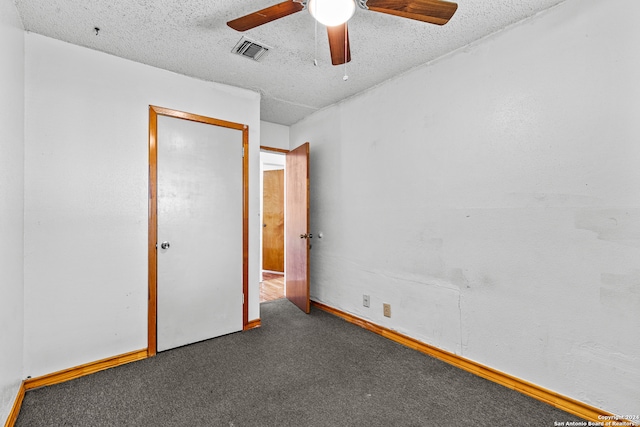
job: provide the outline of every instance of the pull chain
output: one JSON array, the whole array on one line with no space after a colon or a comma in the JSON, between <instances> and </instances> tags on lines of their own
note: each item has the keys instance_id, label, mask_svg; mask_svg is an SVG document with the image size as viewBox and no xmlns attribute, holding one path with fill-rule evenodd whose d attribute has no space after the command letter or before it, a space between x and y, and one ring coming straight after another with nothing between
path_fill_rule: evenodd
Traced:
<instances>
[{"instance_id":1,"label":"pull chain","mask_svg":"<svg viewBox=\"0 0 640 427\"><path fill-rule=\"evenodd\" d=\"M314 38L314 60L313 62L316 67L318 66L317 58L318 38L317 36L318 32L318 21L314 18L315 23ZM314 1L314 8L316 12L317 10L317 3L316 5Z\"/></svg>"},{"instance_id":2,"label":"pull chain","mask_svg":"<svg viewBox=\"0 0 640 427\"><path fill-rule=\"evenodd\" d=\"M348 78L347 71L347 65L348 59L347 55L348 51L348 40L347 23L345 23L344 26L345 30L344 45L344 60L345 58L344 67L344 72L343 81L347 81L349 77Z\"/></svg>"}]
</instances>

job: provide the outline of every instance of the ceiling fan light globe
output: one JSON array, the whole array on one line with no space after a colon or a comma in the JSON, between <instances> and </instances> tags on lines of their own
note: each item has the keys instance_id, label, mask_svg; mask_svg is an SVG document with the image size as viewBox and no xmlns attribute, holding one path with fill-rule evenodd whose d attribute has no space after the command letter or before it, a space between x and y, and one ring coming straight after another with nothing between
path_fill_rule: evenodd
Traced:
<instances>
[{"instance_id":1,"label":"ceiling fan light globe","mask_svg":"<svg viewBox=\"0 0 640 427\"><path fill-rule=\"evenodd\" d=\"M308 8L312 16L319 22L324 25L329 27L343 24L349 20L354 14L356 6L354 0L309 0L308 4Z\"/></svg>"}]
</instances>

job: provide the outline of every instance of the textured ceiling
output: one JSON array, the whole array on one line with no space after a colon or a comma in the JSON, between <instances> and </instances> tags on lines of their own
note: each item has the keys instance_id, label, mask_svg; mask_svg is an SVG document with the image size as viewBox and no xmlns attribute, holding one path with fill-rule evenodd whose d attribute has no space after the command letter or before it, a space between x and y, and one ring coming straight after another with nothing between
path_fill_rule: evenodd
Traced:
<instances>
[{"instance_id":1,"label":"textured ceiling","mask_svg":"<svg viewBox=\"0 0 640 427\"><path fill-rule=\"evenodd\" d=\"M349 25L352 60L347 66L348 80L344 81L345 67L331 65L326 29L318 23L317 47L315 40L315 22L306 10L242 33L237 32L226 25L227 21L275 4L280 0L57 0L14 0L26 30L135 61L197 78L255 90L262 94L260 119L289 126L313 112L364 90L417 66L424 64L559 3L565 0L458 0L458 10L448 24L439 26L369 11L358 8ZM243 35L273 48L258 62L232 54L231 50ZM316 48L318 65L313 64ZM93 28L100 27L99 35Z\"/></svg>"}]
</instances>

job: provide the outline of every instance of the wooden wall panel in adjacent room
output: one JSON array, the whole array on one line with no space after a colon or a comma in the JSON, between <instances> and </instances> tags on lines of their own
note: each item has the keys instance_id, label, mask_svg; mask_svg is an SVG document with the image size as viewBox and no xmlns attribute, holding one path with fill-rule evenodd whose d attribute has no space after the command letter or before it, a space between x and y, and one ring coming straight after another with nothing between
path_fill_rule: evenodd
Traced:
<instances>
[{"instance_id":1,"label":"wooden wall panel in adjacent room","mask_svg":"<svg viewBox=\"0 0 640 427\"><path fill-rule=\"evenodd\" d=\"M269 171L264 171L263 182L264 193L263 199L263 270L267 270L280 272L284 272L284 170L273 170Z\"/></svg>"}]
</instances>

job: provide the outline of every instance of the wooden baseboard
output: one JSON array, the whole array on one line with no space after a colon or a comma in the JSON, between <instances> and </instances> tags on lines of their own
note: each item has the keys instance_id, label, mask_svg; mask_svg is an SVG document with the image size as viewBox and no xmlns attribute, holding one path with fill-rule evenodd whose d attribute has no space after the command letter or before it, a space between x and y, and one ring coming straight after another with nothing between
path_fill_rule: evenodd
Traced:
<instances>
[{"instance_id":1,"label":"wooden baseboard","mask_svg":"<svg viewBox=\"0 0 640 427\"><path fill-rule=\"evenodd\" d=\"M592 422L602 422L601 416L613 416L613 414L599 409L549 390L502 372L457 355L422 342L405 335L321 303L312 301L313 306L398 343L431 356L496 383L517 391L567 412Z\"/></svg>"},{"instance_id":2,"label":"wooden baseboard","mask_svg":"<svg viewBox=\"0 0 640 427\"><path fill-rule=\"evenodd\" d=\"M256 328L259 328L261 325L261 319L255 319L248 322L243 329L244 331Z\"/></svg>"},{"instance_id":3,"label":"wooden baseboard","mask_svg":"<svg viewBox=\"0 0 640 427\"><path fill-rule=\"evenodd\" d=\"M107 369L147 358L147 349L143 349L104 359L56 372L42 376L33 378L29 378L24 381L24 387L27 391L33 389L51 385L67 381Z\"/></svg>"},{"instance_id":4,"label":"wooden baseboard","mask_svg":"<svg viewBox=\"0 0 640 427\"><path fill-rule=\"evenodd\" d=\"M24 397L25 393L25 389L24 382L22 382L19 389L13 405L10 412L5 424L5 427L12 427L14 426L19 414Z\"/></svg>"}]
</instances>

